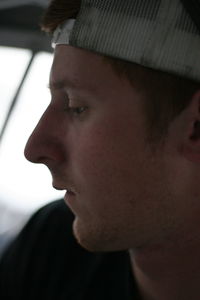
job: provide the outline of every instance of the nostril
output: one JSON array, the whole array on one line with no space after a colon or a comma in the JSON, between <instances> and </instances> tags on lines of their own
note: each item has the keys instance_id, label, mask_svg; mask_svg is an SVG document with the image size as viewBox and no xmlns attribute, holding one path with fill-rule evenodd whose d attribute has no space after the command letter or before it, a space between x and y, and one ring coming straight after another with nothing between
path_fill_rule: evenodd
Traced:
<instances>
[{"instance_id":1,"label":"nostril","mask_svg":"<svg viewBox=\"0 0 200 300\"><path fill-rule=\"evenodd\" d=\"M195 141L199 140L200 136L200 122L198 121L197 120L194 124L193 132L190 138L190 139Z\"/></svg>"}]
</instances>

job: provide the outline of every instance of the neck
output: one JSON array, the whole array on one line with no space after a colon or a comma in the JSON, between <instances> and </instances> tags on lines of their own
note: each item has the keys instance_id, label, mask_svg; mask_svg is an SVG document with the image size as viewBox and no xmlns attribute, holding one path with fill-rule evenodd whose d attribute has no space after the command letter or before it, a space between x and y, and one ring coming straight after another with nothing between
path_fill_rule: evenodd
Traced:
<instances>
[{"instance_id":1,"label":"neck","mask_svg":"<svg viewBox=\"0 0 200 300\"><path fill-rule=\"evenodd\" d=\"M137 283L139 292L142 300L173 300L182 299L180 300L196 299L200 299L200 261L199 257L200 249L200 237L190 237L190 238L182 240L182 242L172 242L172 241L137 250L130 250L130 254L134 276Z\"/></svg>"}]
</instances>

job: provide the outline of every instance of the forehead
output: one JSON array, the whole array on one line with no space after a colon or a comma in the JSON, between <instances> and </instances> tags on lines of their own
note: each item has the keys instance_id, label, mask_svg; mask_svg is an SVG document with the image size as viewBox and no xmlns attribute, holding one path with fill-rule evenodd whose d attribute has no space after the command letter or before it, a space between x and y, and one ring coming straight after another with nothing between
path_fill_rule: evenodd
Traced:
<instances>
[{"instance_id":1,"label":"forehead","mask_svg":"<svg viewBox=\"0 0 200 300\"><path fill-rule=\"evenodd\" d=\"M94 89L102 86L106 87L107 86L115 88L122 80L115 73L110 65L103 58L103 56L81 49L66 45L58 45L55 50L54 59L51 71L50 78L50 87L62 87L63 84L72 87L90 87L90 89Z\"/></svg>"}]
</instances>

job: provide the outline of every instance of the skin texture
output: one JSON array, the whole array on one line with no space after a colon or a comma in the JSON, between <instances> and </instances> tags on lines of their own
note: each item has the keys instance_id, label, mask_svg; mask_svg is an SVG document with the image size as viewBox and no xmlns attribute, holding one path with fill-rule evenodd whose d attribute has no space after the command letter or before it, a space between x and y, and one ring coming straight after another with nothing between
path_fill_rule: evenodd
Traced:
<instances>
[{"instance_id":1,"label":"skin texture","mask_svg":"<svg viewBox=\"0 0 200 300\"><path fill-rule=\"evenodd\" d=\"M138 93L136 88L123 78L116 75L110 65L105 63L101 56L79 49L64 45L58 45L56 49L50 77L51 101L30 138L25 149L25 156L32 162L45 164L49 169L52 175L54 188L73 191L67 194L65 200L75 215L73 226L74 234L81 245L91 251L111 251L129 249L133 264L133 270L138 279L138 285L141 291L142 299L178 299L176 294L170 298L169 288L162 284L170 276L170 272L155 273L160 282L159 287L152 288L153 284L150 279L154 277L150 271L156 272L156 267L165 259L166 264L164 270L170 265L170 257L176 244L182 249L186 242L194 240L197 244L198 238L190 235L199 224L200 207L199 200L199 165L195 163L199 157L199 145L198 138L192 143L190 138L194 132L194 123L199 117L199 93L191 102L191 106L173 121L164 142L154 145L148 143L146 120L143 108L144 102L143 95ZM171 262L171 269L174 275L177 268ZM178 252L183 262L188 249L182 255ZM168 256L163 249L168 249ZM152 291L149 295L145 290Z\"/></svg>"}]
</instances>

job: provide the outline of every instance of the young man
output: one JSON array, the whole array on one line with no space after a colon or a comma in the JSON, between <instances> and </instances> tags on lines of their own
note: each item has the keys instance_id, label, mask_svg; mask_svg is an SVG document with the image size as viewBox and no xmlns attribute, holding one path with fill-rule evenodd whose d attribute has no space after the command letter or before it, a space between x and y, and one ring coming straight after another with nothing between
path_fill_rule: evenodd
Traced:
<instances>
[{"instance_id":1,"label":"young man","mask_svg":"<svg viewBox=\"0 0 200 300\"><path fill-rule=\"evenodd\" d=\"M73 232L76 239L81 246L92 252L111 252L110 261L115 257L114 263L106 268L107 257L102 255L96 266L86 268L85 272L90 284L84 283L81 289L81 296L72 299L89 299L89 292L93 299L113 299L120 295L120 299L169 300L200 299L200 261L199 257L200 245L200 190L199 186L200 174L200 38L196 16L193 12L194 4L198 10L200 6L198 0L189 6L188 2L179 0L145 1L129 0L125 1L103 0L62 1L56 0L50 4L43 22L44 31L54 32L53 42L55 53L50 78L51 101L30 138L25 149L26 158L35 163L43 163L50 169L54 188L66 190L65 202L74 215ZM111 283L110 290L105 283L109 278L103 278L102 268L109 270ZM93 278L98 278L98 287L102 287L100 295L96 285L91 284ZM114 265L119 273L124 272L123 276L114 272ZM94 260L99 256L94 254L90 260ZM119 281L123 287L118 286Z\"/></svg>"}]
</instances>

